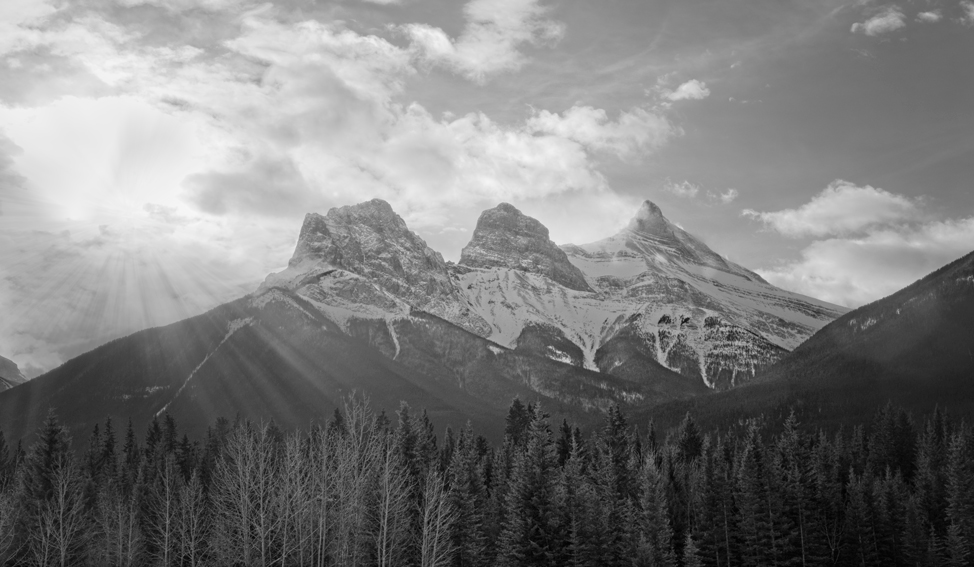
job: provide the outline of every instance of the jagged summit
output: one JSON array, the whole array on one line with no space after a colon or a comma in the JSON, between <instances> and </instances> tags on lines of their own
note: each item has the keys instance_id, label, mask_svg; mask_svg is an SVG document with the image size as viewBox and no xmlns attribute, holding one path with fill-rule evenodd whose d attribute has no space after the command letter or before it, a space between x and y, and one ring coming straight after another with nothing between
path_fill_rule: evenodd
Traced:
<instances>
[{"instance_id":1,"label":"jagged summit","mask_svg":"<svg viewBox=\"0 0 974 567\"><path fill-rule=\"evenodd\" d=\"M434 256L440 255L427 247L425 241L409 230L404 220L394 212L390 204L382 199L374 199L355 205L333 208L324 216L317 213L308 213L305 217L294 253L288 265L294 266L307 259L324 260L338 267L346 268L345 263L353 264L363 261L363 242L349 242L350 230L358 232L360 236L369 233L380 238L405 238L407 247L414 252L419 252L424 255L427 250Z\"/></svg>"},{"instance_id":2,"label":"jagged summit","mask_svg":"<svg viewBox=\"0 0 974 567\"><path fill-rule=\"evenodd\" d=\"M670 223L665 217L659 207L650 200L645 200L636 214L627 225L627 230L645 234L660 235L667 234Z\"/></svg>"},{"instance_id":3,"label":"jagged summit","mask_svg":"<svg viewBox=\"0 0 974 567\"><path fill-rule=\"evenodd\" d=\"M603 241L581 246L555 246L544 224L505 202L483 212L458 264L448 263L413 232L387 202L376 199L355 205L331 209L325 215L307 214L289 268L266 279L261 293L275 287L285 288L308 300L350 334L360 332L364 321L379 321L379 326L413 318L417 310L430 313L500 346L641 382L655 371L676 371L694 384L726 389L744 382L844 310L776 288L745 268L731 263L671 221L652 201L644 201L625 229Z\"/></svg>"},{"instance_id":4,"label":"jagged summit","mask_svg":"<svg viewBox=\"0 0 974 567\"><path fill-rule=\"evenodd\" d=\"M393 312L407 312L412 306L453 321L471 331L476 331L485 326L484 321L464 315L464 302L459 291L453 283L442 255L429 247L423 239L409 229L404 221L385 200L374 199L360 204L331 208L325 216L313 212L306 215L293 255L284 271L268 276L261 288L283 287L295 291L305 287L310 298L319 301L342 301L359 306L366 304Z\"/></svg>"},{"instance_id":5,"label":"jagged summit","mask_svg":"<svg viewBox=\"0 0 974 567\"><path fill-rule=\"evenodd\" d=\"M694 270L701 269L717 270L742 277L753 282L767 283L757 274L728 260L708 247L705 243L667 219L660 208L653 201L646 200L623 230L609 238L583 245L566 245L562 247L571 256L604 257L620 257L631 256L645 259L652 264L668 266L680 265Z\"/></svg>"},{"instance_id":6,"label":"jagged summit","mask_svg":"<svg viewBox=\"0 0 974 567\"><path fill-rule=\"evenodd\" d=\"M502 203L494 208L484 211L479 218L471 240L461 253L460 265L475 268L510 268L543 275L568 288L579 291L592 291L582 273L570 263L565 252L550 240L548 229L537 220L524 214L514 206L507 203Z\"/></svg>"}]
</instances>

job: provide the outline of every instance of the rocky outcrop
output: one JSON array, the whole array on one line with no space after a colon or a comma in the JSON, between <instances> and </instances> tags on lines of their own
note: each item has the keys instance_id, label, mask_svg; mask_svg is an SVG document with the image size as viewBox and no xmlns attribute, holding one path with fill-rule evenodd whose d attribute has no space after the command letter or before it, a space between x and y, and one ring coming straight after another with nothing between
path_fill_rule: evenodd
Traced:
<instances>
[{"instance_id":1,"label":"rocky outcrop","mask_svg":"<svg viewBox=\"0 0 974 567\"><path fill-rule=\"evenodd\" d=\"M294 254L289 262L289 268L296 268L310 262L343 269L370 279L391 293L411 303L425 303L428 298L452 295L454 291L442 255L428 247L425 241L409 229L403 219L384 200L374 199L365 203L332 209L324 216L314 213L306 215Z\"/></svg>"},{"instance_id":2,"label":"rocky outcrop","mask_svg":"<svg viewBox=\"0 0 974 567\"><path fill-rule=\"evenodd\" d=\"M17 364L11 360L4 357L0 356L0 391L6 390L22 383L26 381L26 377L21 372Z\"/></svg>"},{"instance_id":3,"label":"rocky outcrop","mask_svg":"<svg viewBox=\"0 0 974 567\"><path fill-rule=\"evenodd\" d=\"M357 305L371 312L405 312L414 307L444 318L474 333L485 335L487 324L467 308L465 299L456 287L441 254L431 249L422 238L408 228L405 222L386 201L374 199L360 204L330 209L326 215L311 213L306 215L294 252L286 270L267 277L262 288L279 286L295 291L315 301L333 303L328 297L341 298L343 306ZM394 305L396 301L403 302L399 308Z\"/></svg>"},{"instance_id":4,"label":"rocky outcrop","mask_svg":"<svg viewBox=\"0 0 974 567\"><path fill-rule=\"evenodd\" d=\"M471 241L462 251L460 265L476 268L509 268L542 275L570 289L581 291L592 291L581 271L570 263L566 254L549 239L548 229L534 218L527 216L510 204L502 203L496 207L483 212L479 219Z\"/></svg>"}]
</instances>

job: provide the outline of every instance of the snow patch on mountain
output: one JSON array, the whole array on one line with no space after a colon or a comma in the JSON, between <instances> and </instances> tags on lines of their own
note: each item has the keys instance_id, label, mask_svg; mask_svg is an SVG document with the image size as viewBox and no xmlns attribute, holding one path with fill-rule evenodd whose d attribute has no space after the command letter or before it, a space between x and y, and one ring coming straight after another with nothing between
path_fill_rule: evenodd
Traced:
<instances>
[{"instance_id":1,"label":"snow patch on mountain","mask_svg":"<svg viewBox=\"0 0 974 567\"><path fill-rule=\"evenodd\" d=\"M447 263L414 234L384 201L374 201L306 217L294 256L285 270L268 276L261 289L280 287L294 291L346 332L358 320L385 320L398 357L399 347L392 321L412 319L416 309L430 313L510 350L527 349L528 353L607 374L625 365L625 357L637 354L710 387L721 389L740 385L843 312L842 308L776 288L758 275L726 259L668 220L653 203L646 202L623 231L609 238L589 244L555 247L542 224L507 204L484 212L459 264ZM600 354L612 340L617 345Z\"/></svg>"}]
</instances>

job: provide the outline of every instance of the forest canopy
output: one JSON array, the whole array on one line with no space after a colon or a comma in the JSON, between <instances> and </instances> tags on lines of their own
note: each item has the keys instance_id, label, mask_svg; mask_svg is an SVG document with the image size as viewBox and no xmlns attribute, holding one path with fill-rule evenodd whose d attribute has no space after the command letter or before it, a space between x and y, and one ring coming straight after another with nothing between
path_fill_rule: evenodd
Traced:
<instances>
[{"instance_id":1,"label":"forest canopy","mask_svg":"<svg viewBox=\"0 0 974 567\"><path fill-rule=\"evenodd\" d=\"M662 440L653 428L635 428L617 406L607 412L602 427L584 432L566 422L553 425L541 405L512 402L502 444L494 445L468 427L438 436L428 416L402 404L394 424L384 413L375 414L365 399L354 397L325 426L287 433L270 423L216 421L204 439L190 440L169 415L153 421L141 440L131 425L119 436L111 420L93 429L85 452L73 455L65 429L52 412L30 447L9 447L0 433L0 565L329 566L586 566L969 565L974 541L974 431L937 410L920 422L897 407L885 406L868 425L831 432L802 430L794 414L779 425L753 420L722 432L701 432L690 415Z\"/></svg>"}]
</instances>

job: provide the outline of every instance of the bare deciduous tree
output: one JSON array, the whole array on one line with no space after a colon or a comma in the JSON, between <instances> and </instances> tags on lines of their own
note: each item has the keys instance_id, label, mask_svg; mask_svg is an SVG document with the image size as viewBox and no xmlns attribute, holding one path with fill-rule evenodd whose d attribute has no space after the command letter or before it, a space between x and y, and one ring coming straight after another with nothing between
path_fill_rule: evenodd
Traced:
<instances>
[{"instance_id":1,"label":"bare deciduous tree","mask_svg":"<svg viewBox=\"0 0 974 567\"><path fill-rule=\"evenodd\" d=\"M378 567L391 567L399 564L405 549L409 535L409 528L407 512L410 494L409 486L409 477L397 455L391 439L387 439L379 462L375 527L375 552Z\"/></svg>"},{"instance_id":2,"label":"bare deciduous tree","mask_svg":"<svg viewBox=\"0 0 974 567\"><path fill-rule=\"evenodd\" d=\"M142 535L139 525L139 513L138 502L134 495L126 495L117 481L110 479L99 492L95 514L95 543L92 547L93 559L97 564L115 567L128 567L136 565L142 549Z\"/></svg>"},{"instance_id":3,"label":"bare deciduous tree","mask_svg":"<svg viewBox=\"0 0 974 567\"><path fill-rule=\"evenodd\" d=\"M89 520L86 514L82 494L82 478L77 465L66 455L57 459L60 461L51 473L50 478L52 492L50 498L40 503L28 537L28 544L32 563L40 567L56 566L63 567L77 563L83 553L88 534Z\"/></svg>"},{"instance_id":4,"label":"bare deciduous tree","mask_svg":"<svg viewBox=\"0 0 974 567\"><path fill-rule=\"evenodd\" d=\"M207 502L199 475L194 472L188 482L182 484L180 488L179 507L179 528L181 553L180 564L190 567L198 567L202 562L210 532L210 519L207 507Z\"/></svg>"},{"instance_id":5,"label":"bare deciduous tree","mask_svg":"<svg viewBox=\"0 0 974 567\"><path fill-rule=\"evenodd\" d=\"M15 531L16 521L19 515L18 504L18 500L11 489L7 488L6 490L0 492L0 565L4 565L14 553L15 541Z\"/></svg>"},{"instance_id":6,"label":"bare deciduous tree","mask_svg":"<svg viewBox=\"0 0 974 567\"><path fill-rule=\"evenodd\" d=\"M421 567L444 567L452 563L455 547L451 534L458 517L458 512L450 500L449 494L444 487L443 479L437 471L431 471L427 476L423 491L421 546Z\"/></svg>"},{"instance_id":7,"label":"bare deciduous tree","mask_svg":"<svg viewBox=\"0 0 974 567\"><path fill-rule=\"evenodd\" d=\"M179 498L182 480L178 474L173 455L167 455L157 478L149 492L147 532L146 534L154 561L162 566L167 567L175 563L179 555L179 544L180 532L179 528L180 512Z\"/></svg>"}]
</instances>

